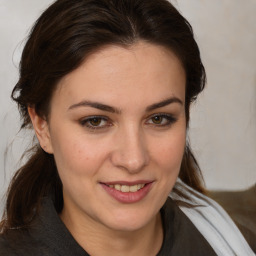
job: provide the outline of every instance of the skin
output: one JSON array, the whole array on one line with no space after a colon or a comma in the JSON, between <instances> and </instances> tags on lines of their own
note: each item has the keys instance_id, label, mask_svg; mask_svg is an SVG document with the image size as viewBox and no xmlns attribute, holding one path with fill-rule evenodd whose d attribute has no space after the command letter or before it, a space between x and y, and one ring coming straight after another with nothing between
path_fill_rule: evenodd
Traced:
<instances>
[{"instance_id":1,"label":"skin","mask_svg":"<svg viewBox=\"0 0 256 256\"><path fill-rule=\"evenodd\" d=\"M186 133L185 106L185 72L179 59L170 51L163 47L144 42L140 42L128 48L117 46L108 46L88 57L86 61L77 69L69 74L60 81L51 101L51 110L47 121L36 114L33 108L28 109L40 144L45 151L54 155L58 171L63 184L64 208L60 216L67 227L76 240L90 255L156 255L161 247L163 239L163 230L159 211L165 202L177 179L184 150ZM121 203L107 193L102 187L101 183L120 181L136 181L138 180L148 180L152 181L151 189L143 199L134 203ZM95 102L109 106L115 109L106 108L102 110L93 105L89 106L88 102ZM163 106L155 104L168 99L172 99ZM103 119L87 120L93 116L103 116ZM162 114L172 117L170 121Z\"/></svg>"}]
</instances>

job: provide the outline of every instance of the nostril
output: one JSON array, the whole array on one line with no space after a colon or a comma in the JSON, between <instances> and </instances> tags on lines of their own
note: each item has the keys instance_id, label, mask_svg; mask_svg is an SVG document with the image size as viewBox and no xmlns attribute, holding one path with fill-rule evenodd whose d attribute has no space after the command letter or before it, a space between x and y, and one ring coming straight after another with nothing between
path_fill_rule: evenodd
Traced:
<instances>
[{"instance_id":1,"label":"nostril","mask_svg":"<svg viewBox=\"0 0 256 256\"><path fill-rule=\"evenodd\" d=\"M142 170L148 163L148 161L146 157L144 156L140 156L139 158L134 156L125 155L121 155L116 153L112 158L112 164L119 168L124 169L130 172L138 172Z\"/></svg>"}]
</instances>

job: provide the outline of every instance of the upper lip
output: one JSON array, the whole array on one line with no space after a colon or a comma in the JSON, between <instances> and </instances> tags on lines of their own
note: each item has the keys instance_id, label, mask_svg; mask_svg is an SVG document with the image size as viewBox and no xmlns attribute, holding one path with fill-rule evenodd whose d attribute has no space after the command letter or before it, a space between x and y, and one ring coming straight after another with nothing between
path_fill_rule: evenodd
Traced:
<instances>
[{"instance_id":1,"label":"upper lip","mask_svg":"<svg viewBox=\"0 0 256 256\"><path fill-rule=\"evenodd\" d=\"M148 184L153 182L153 180L144 180L128 181L124 181L120 180L118 181L104 182L100 182L101 184L110 185L117 185L115 184L124 185L131 186L139 184Z\"/></svg>"}]
</instances>

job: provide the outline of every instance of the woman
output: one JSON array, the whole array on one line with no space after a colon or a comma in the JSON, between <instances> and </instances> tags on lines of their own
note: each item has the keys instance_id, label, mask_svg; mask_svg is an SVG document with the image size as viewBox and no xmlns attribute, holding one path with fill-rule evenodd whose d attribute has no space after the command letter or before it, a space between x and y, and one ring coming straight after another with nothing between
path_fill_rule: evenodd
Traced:
<instances>
[{"instance_id":1,"label":"woman","mask_svg":"<svg viewBox=\"0 0 256 256\"><path fill-rule=\"evenodd\" d=\"M237 255L254 255L235 226L222 210L202 194L201 173L186 141L186 132L188 128L190 104L204 88L205 74L199 51L189 24L168 1L162 0L58 0L43 13L34 26L23 51L20 67L20 78L13 91L12 97L18 104L23 120L22 128L33 127L39 143L31 151L27 163L18 170L11 183L8 193L5 213L1 226L0 252L4 255Z\"/></svg>"}]
</instances>

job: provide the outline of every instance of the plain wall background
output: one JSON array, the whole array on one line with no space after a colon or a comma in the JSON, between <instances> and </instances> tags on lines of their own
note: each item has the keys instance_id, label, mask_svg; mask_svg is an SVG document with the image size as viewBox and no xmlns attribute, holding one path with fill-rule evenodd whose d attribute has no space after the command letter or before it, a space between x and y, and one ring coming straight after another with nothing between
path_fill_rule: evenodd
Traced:
<instances>
[{"instance_id":1,"label":"plain wall background","mask_svg":"<svg viewBox=\"0 0 256 256\"><path fill-rule=\"evenodd\" d=\"M230 190L247 188L256 182L256 49L256 0L174 0L172 1L191 24L194 30L196 39L199 45L208 78L207 87L192 109L190 129L190 142L201 166L207 187L211 189L225 189ZM18 161L31 135L18 132L20 123L18 112L15 105L10 99L11 91L17 81L18 75L18 65L24 41L32 25L41 12L53 1L49 0L0 0L0 28L1 32L0 49L0 131L1 136L0 143L0 196L1 198L14 171L19 165ZM4 157L7 146L9 148L8 157Z\"/></svg>"}]
</instances>

